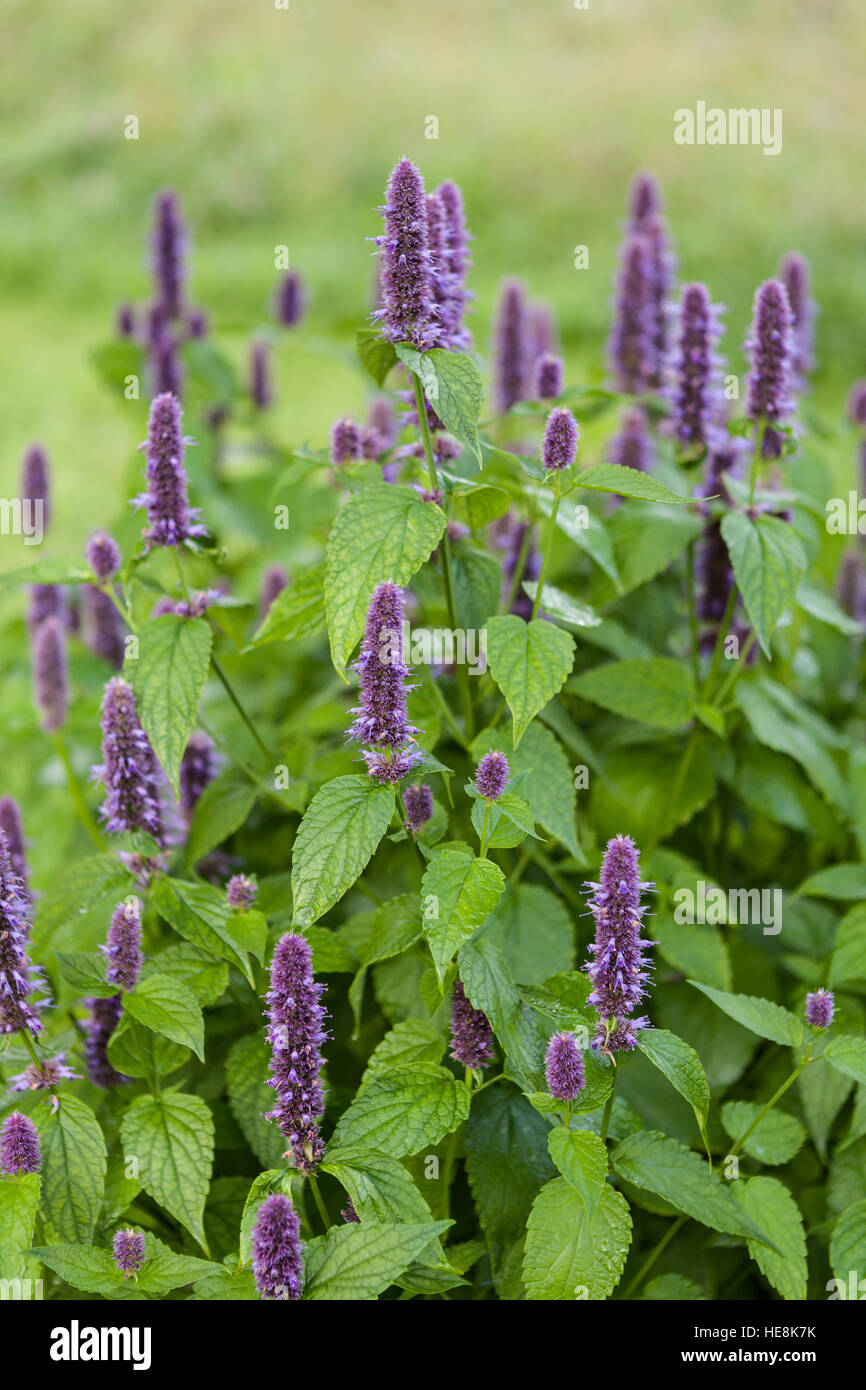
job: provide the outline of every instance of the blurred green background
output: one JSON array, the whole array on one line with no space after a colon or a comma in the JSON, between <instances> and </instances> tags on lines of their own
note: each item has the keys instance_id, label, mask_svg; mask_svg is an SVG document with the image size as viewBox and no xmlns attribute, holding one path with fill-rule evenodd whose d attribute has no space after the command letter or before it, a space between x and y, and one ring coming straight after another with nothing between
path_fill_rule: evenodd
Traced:
<instances>
[{"instance_id":1,"label":"blurred green background","mask_svg":"<svg viewBox=\"0 0 866 1390\"><path fill-rule=\"evenodd\" d=\"M486 353L497 282L512 272L555 306L563 334L569 384L600 380L612 274L627 183L637 168L652 168L663 182L683 277L704 279L729 310L725 347L737 371L755 282L774 272L780 252L796 247L810 257L820 314L814 401L828 420L838 421L850 378L866 371L863 156L866 11L858 0L827 0L817 5L731 0L698 8L681 0L594 0L581 12L571 0L437 0L291 0L287 12L268 0L156 0L140 7L91 0L66 9L44 0L6 0L2 141L5 195L0 203L0 271L4 311L0 350L3 413L0 494L15 495L22 451L34 438L48 446L55 474L52 549L77 550L95 524L112 517L131 456L130 423L94 374L89 354L111 335L115 304L148 294L146 241L153 193L166 185L179 190L192 235L191 300L209 308L221 347L242 364L250 331L267 323L276 245L285 243L313 292L312 309L301 331L279 338L274 436L280 444L322 443L335 416L359 410L370 387L353 360L352 335L368 313L372 270L369 245L387 172L403 152L419 162L431 186L449 175L462 184L474 233L475 343ZM783 108L783 152L769 159L756 147L680 148L673 143L673 111L703 99L710 105ZM3 570L34 558L10 539L0 560ZM589 246L590 270L573 269L573 247ZM124 118L138 116L140 139L124 139ZM425 139L425 117L438 116L439 139Z\"/></svg>"}]
</instances>

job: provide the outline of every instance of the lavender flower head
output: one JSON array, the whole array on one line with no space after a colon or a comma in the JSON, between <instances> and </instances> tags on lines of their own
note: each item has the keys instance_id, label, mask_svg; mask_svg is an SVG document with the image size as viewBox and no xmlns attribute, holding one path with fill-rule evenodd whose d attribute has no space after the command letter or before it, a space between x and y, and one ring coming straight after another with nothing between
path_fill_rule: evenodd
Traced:
<instances>
[{"instance_id":1,"label":"lavender flower head","mask_svg":"<svg viewBox=\"0 0 866 1390\"><path fill-rule=\"evenodd\" d=\"M333 463L339 466L362 457L362 436L360 428L348 416L338 420L333 427L331 433L331 458Z\"/></svg>"},{"instance_id":2,"label":"lavender flower head","mask_svg":"<svg viewBox=\"0 0 866 1390\"><path fill-rule=\"evenodd\" d=\"M107 683L102 708L102 746L103 764L93 771L106 787L106 797L101 813L111 834L141 830L152 836L161 845L164 837L158 787L158 765L149 741L138 720L134 693L131 686L121 677L114 677Z\"/></svg>"},{"instance_id":3,"label":"lavender flower head","mask_svg":"<svg viewBox=\"0 0 866 1390\"><path fill-rule=\"evenodd\" d=\"M543 301L535 301L528 306L528 340L530 361L537 364L537 359L548 354L556 355L558 351L558 332L554 312L550 305Z\"/></svg>"},{"instance_id":4,"label":"lavender flower head","mask_svg":"<svg viewBox=\"0 0 866 1390\"><path fill-rule=\"evenodd\" d=\"M528 353L528 314L525 290L522 281L510 279L503 283L494 328L494 394L497 413L504 414L515 404L525 398L527 387Z\"/></svg>"},{"instance_id":5,"label":"lavender flower head","mask_svg":"<svg viewBox=\"0 0 866 1390\"><path fill-rule=\"evenodd\" d=\"M866 379L862 379L855 382L851 388L848 399L847 410L849 418L854 425L866 429Z\"/></svg>"},{"instance_id":6,"label":"lavender flower head","mask_svg":"<svg viewBox=\"0 0 866 1390\"><path fill-rule=\"evenodd\" d=\"M466 279L470 261L468 250L469 233L466 224L462 193L458 185L447 179L435 192L442 209L444 254L444 266L448 276L446 301L441 310L442 345L457 350L465 350L471 343L471 335L463 323L464 314L472 296L466 288Z\"/></svg>"},{"instance_id":7,"label":"lavender flower head","mask_svg":"<svg viewBox=\"0 0 866 1390\"><path fill-rule=\"evenodd\" d=\"M201 340L208 336L209 328L209 318L205 309L199 308L190 311L187 317L186 325L189 338L193 340Z\"/></svg>"},{"instance_id":8,"label":"lavender flower head","mask_svg":"<svg viewBox=\"0 0 866 1390\"><path fill-rule=\"evenodd\" d=\"M104 585L114 578L120 568L121 558L117 544L111 536L104 532L95 532L89 540L86 553L88 562L98 581Z\"/></svg>"},{"instance_id":9,"label":"lavender flower head","mask_svg":"<svg viewBox=\"0 0 866 1390\"><path fill-rule=\"evenodd\" d=\"M571 466L575 461L578 447L579 431L573 413L566 407L559 407L551 411L547 419L542 443L541 456L544 468L551 471L558 471Z\"/></svg>"},{"instance_id":10,"label":"lavender flower head","mask_svg":"<svg viewBox=\"0 0 866 1390\"><path fill-rule=\"evenodd\" d=\"M20 1093L31 1091L49 1090L54 1091L61 1083L79 1078L67 1063L65 1052L60 1052L56 1057L42 1060L39 1064L30 1063L24 1072L12 1078L8 1087L10 1091ZM0 1019L3 1014L3 1004L0 998Z\"/></svg>"},{"instance_id":11,"label":"lavender flower head","mask_svg":"<svg viewBox=\"0 0 866 1390\"><path fill-rule=\"evenodd\" d=\"M433 797L431 787L416 783L406 787L403 798L407 821L407 829L418 830L432 818L433 810Z\"/></svg>"},{"instance_id":12,"label":"lavender flower head","mask_svg":"<svg viewBox=\"0 0 866 1390\"><path fill-rule=\"evenodd\" d=\"M622 248L619 272L614 297L614 315L608 346L608 355L615 388L625 394L644 395L653 383L656 371L651 245L644 235L634 233L627 236Z\"/></svg>"},{"instance_id":13,"label":"lavender flower head","mask_svg":"<svg viewBox=\"0 0 866 1390\"><path fill-rule=\"evenodd\" d=\"M492 750L483 756L476 769L476 788L481 797L489 801L496 801L506 789L510 773L509 764L505 754L498 750Z\"/></svg>"},{"instance_id":14,"label":"lavender flower head","mask_svg":"<svg viewBox=\"0 0 866 1390\"><path fill-rule=\"evenodd\" d=\"M49 1001L33 1003L30 996L45 989L41 969L32 965L27 953L29 899L25 895L21 881L15 872L9 844L5 831L0 830L0 1033L12 1033L24 1028L35 1036L44 1030L38 1011Z\"/></svg>"},{"instance_id":15,"label":"lavender flower head","mask_svg":"<svg viewBox=\"0 0 866 1390\"><path fill-rule=\"evenodd\" d=\"M809 263L803 255L797 252L788 252L782 259L779 266L779 277L787 291L792 318L793 335L793 348L791 365L792 385L797 392L805 389L808 372L815 366L814 351L814 324L816 306L811 296L811 281Z\"/></svg>"},{"instance_id":16,"label":"lavender flower head","mask_svg":"<svg viewBox=\"0 0 866 1390\"><path fill-rule=\"evenodd\" d=\"M378 454L386 453L394 447L399 433L399 426L395 410L391 399L387 396L382 395L374 397L369 408L367 420L368 429L378 437L379 443Z\"/></svg>"},{"instance_id":17,"label":"lavender flower head","mask_svg":"<svg viewBox=\"0 0 866 1390\"><path fill-rule=\"evenodd\" d=\"M467 997L462 982L458 979L455 984L452 1000L450 1024L451 1028L451 1057L462 1065L473 1070L480 1070L489 1066L492 1056L494 1038L490 1023L483 1011L474 1009Z\"/></svg>"},{"instance_id":18,"label":"lavender flower head","mask_svg":"<svg viewBox=\"0 0 866 1390\"><path fill-rule=\"evenodd\" d=\"M633 177L629 189L627 201L629 224L633 230L638 230L648 217L662 214L663 210L662 196L660 186L655 176L648 172L640 172Z\"/></svg>"},{"instance_id":19,"label":"lavender flower head","mask_svg":"<svg viewBox=\"0 0 866 1390\"><path fill-rule=\"evenodd\" d=\"M679 308L677 333L670 363L672 382L670 390L672 409L672 427L678 443L688 448L703 449L709 445L719 412L719 361L716 348L720 335L719 306L712 304L707 287L698 282L684 286Z\"/></svg>"},{"instance_id":20,"label":"lavender flower head","mask_svg":"<svg viewBox=\"0 0 866 1390\"><path fill-rule=\"evenodd\" d=\"M5 1173L12 1175L25 1174L38 1172L41 1164L41 1154L38 1132L31 1119L20 1112L14 1110L6 1118L0 1127L0 1168Z\"/></svg>"},{"instance_id":21,"label":"lavender flower head","mask_svg":"<svg viewBox=\"0 0 866 1390\"><path fill-rule=\"evenodd\" d=\"M184 369L178 354L178 337L166 329L155 336L149 346L148 363L148 380L151 397L167 392L179 398L183 395L184 377Z\"/></svg>"},{"instance_id":22,"label":"lavender flower head","mask_svg":"<svg viewBox=\"0 0 866 1390\"><path fill-rule=\"evenodd\" d=\"M793 411L791 371L793 356L793 330L792 317L786 289L779 281L769 280L762 283L755 292L753 322L746 346L750 351L751 368L748 380L747 413L754 421L764 420L766 425L762 451L764 459L778 457L781 449L780 437L772 425L786 423Z\"/></svg>"},{"instance_id":23,"label":"lavender flower head","mask_svg":"<svg viewBox=\"0 0 866 1390\"><path fill-rule=\"evenodd\" d=\"M142 966L140 905L137 899L132 899L117 906L111 918L105 950L107 957L107 979L109 983L119 985L123 990L131 992L137 984Z\"/></svg>"},{"instance_id":24,"label":"lavender flower head","mask_svg":"<svg viewBox=\"0 0 866 1390\"><path fill-rule=\"evenodd\" d=\"M270 345L264 338L253 339L250 349L249 374L249 389L253 403L258 410L265 410L272 404L273 396L270 367Z\"/></svg>"},{"instance_id":25,"label":"lavender flower head","mask_svg":"<svg viewBox=\"0 0 866 1390\"><path fill-rule=\"evenodd\" d=\"M382 323L383 335L393 343L408 342L421 349L435 346L438 340L438 326L434 323L430 249L429 251L427 207L423 180L419 170L408 159L402 158L389 176L384 207L380 209L384 219L384 235L375 238L379 250L383 307L374 312L373 319Z\"/></svg>"},{"instance_id":26,"label":"lavender flower head","mask_svg":"<svg viewBox=\"0 0 866 1390\"><path fill-rule=\"evenodd\" d=\"M182 414L178 399L168 391L152 400L149 417L147 438L145 442L147 491L136 499L137 505L146 505L150 524L147 536L149 543L162 546L172 546L206 534L206 529L193 519L197 514L189 508L184 460L185 445L189 442L182 434Z\"/></svg>"},{"instance_id":27,"label":"lavender flower head","mask_svg":"<svg viewBox=\"0 0 866 1390\"><path fill-rule=\"evenodd\" d=\"M200 798L205 789L214 779L217 773L216 749L212 740L205 733L196 731L190 735L181 762L179 774L180 806L185 820L189 823Z\"/></svg>"},{"instance_id":28,"label":"lavender flower head","mask_svg":"<svg viewBox=\"0 0 866 1390\"><path fill-rule=\"evenodd\" d=\"M107 997L95 997L87 1000L89 1015L84 1053L90 1083L105 1091L125 1082L129 1079L117 1071L109 1060L107 1049L111 1037L119 1025L123 1012L122 995L118 994Z\"/></svg>"},{"instance_id":29,"label":"lavender flower head","mask_svg":"<svg viewBox=\"0 0 866 1390\"><path fill-rule=\"evenodd\" d=\"M806 1019L808 1024L814 1027L825 1029L829 1027L833 1019L835 1003L833 993L820 988L816 991L807 994L806 1003Z\"/></svg>"},{"instance_id":30,"label":"lavender flower head","mask_svg":"<svg viewBox=\"0 0 866 1390\"><path fill-rule=\"evenodd\" d=\"M0 800L0 828L6 837L12 873L17 880L20 895L26 899L30 898L28 869L26 855L26 849L20 810L14 799L4 795Z\"/></svg>"},{"instance_id":31,"label":"lavender flower head","mask_svg":"<svg viewBox=\"0 0 866 1390\"><path fill-rule=\"evenodd\" d=\"M40 624L33 639L32 650L32 666L34 701L39 712L42 729L46 732L54 732L61 728L65 721L68 705L68 687L66 641L64 628L60 617L52 616Z\"/></svg>"},{"instance_id":32,"label":"lavender flower head","mask_svg":"<svg viewBox=\"0 0 866 1390\"><path fill-rule=\"evenodd\" d=\"M360 703L352 712L355 716L347 737L365 745L374 751L364 753L369 776L378 782L399 781L423 757L415 742L418 730L408 719L407 696L412 688L405 683L410 670L404 663L404 608L402 591L389 580L375 588L369 607L360 655L356 664L360 686Z\"/></svg>"},{"instance_id":33,"label":"lavender flower head","mask_svg":"<svg viewBox=\"0 0 866 1390\"><path fill-rule=\"evenodd\" d=\"M655 461L655 447L649 429L646 413L642 407L634 406L623 413L618 433L609 440L607 448L607 457L610 462L639 471L648 473L652 472Z\"/></svg>"},{"instance_id":34,"label":"lavender flower head","mask_svg":"<svg viewBox=\"0 0 866 1390\"><path fill-rule=\"evenodd\" d=\"M51 514L50 499L50 474L46 451L39 444L33 444L28 447L23 460L21 482L21 496L22 506L26 508L25 519L30 525L41 516L42 528L47 528Z\"/></svg>"},{"instance_id":35,"label":"lavender flower head","mask_svg":"<svg viewBox=\"0 0 866 1390\"><path fill-rule=\"evenodd\" d=\"M265 617L277 597L289 585L289 577L285 568L279 564L273 564L266 569L262 578L259 599L259 612L261 619Z\"/></svg>"},{"instance_id":36,"label":"lavender flower head","mask_svg":"<svg viewBox=\"0 0 866 1390\"><path fill-rule=\"evenodd\" d=\"M566 1102L574 1101L585 1084L584 1060L574 1035L568 1032L562 1032L552 1035L548 1045L545 1058L545 1066L548 1089L553 1098Z\"/></svg>"},{"instance_id":37,"label":"lavender flower head","mask_svg":"<svg viewBox=\"0 0 866 1390\"><path fill-rule=\"evenodd\" d=\"M124 1274L124 1278L135 1276L142 1267L145 1259L145 1236L130 1229L118 1231L115 1235L113 1243L113 1255L116 1267Z\"/></svg>"},{"instance_id":38,"label":"lavender flower head","mask_svg":"<svg viewBox=\"0 0 866 1390\"><path fill-rule=\"evenodd\" d=\"M159 302L167 318L177 318L181 313L183 298L184 259L186 248L186 232L181 216L176 194L169 189L157 194L154 205L154 223L151 243L152 265Z\"/></svg>"},{"instance_id":39,"label":"lavender flower head","mask_svg":"<svg viewBox=\"0 0 866 1390\"><path fill-rule=\"evenodd\" d=\"M300 1299L303 1286L303 1260L299 1218L291 1202L282 1193L272 1193L259 1207L252 1235L252 1263L256 1286L262 1299L272 1301L295 1301Z\"/></svg>"},{"instance_id":40,"label":"lavender flower head","mask_svg":"<svg viewBox=\"0 0 866 1390\"><path fill-rule=\"evenodd\" d=\"M57 585L34 584L30 586L27 620L29 632L33 635L44 620L55 615L66 623L66 615L62 589Z\"/></svg>"},{"instance_id":41,"label":"lavender flower head","mask_svg":"<svg viewBox=\"0 0 866 1390\"><path fill-rule=\"evenodd\" d=\"M124 302L117 306L115 317L115 329L117 337L121 339L130 339L134 337L136 328L135 308L129 303Z\"/></svg>"},{"instance_id":42,"label":"lavender flower head","mask_svg":"<svg viewBox=\"0 0 866 1390\"><path fill-rule=\"evenodd\" d=\"M251 909L257 896L257 885L255 880L246 875L239 874L232 877L227 885L226 892L227 903L233 910L245 912Z\"/></svg>"},{"instance_id":43,"label":"lavender flower head","mask_svg":"<svg viewBox=\"0 0 866 1390\"><path fill-rule=\"evenodd\" d=\"M288 271L281 279L277 287L274 298L274 311L276 319L283 327L295 327L300 323L306 310L307 298L303 280L297 272Z\"/></svg>"},{"instance_id":44,"label":"lavender flower head","mask_svg":"<svg viewBox=\"0 0 866 1390\"><path fill-rule=\"evenodd\" d=\"M325 1011L319 1000L324 987L314 980L311 948L302 936L287 932L278 942L273 955L270 974L268 1039L273 1052L269 1084L276 1090L277 1104L265 1118L276 1120L281 1132L289 1142L295 1166L302 1172L310 1172L318 1165L324 1153L324 1145L319 1132L318 1121L324 1110L324 1100L319 1075L323 1065L320 1048L327 1035L324 1028Z\"/></svg>"},{"instance_id":45,"label":"lavender flower head","mask_svg":"<svg viewBox=\"0 0 866 1390\"><path fill-rule=\"evenodd\" d=\"M638 851L631 837L621 835L609 840L602 862L600 881L586 884L594 893L587 901L596 926L595 942L589 946L592 958L586 967L593 986L587 1002L597 1008L600 1015L592 1048L606 1054L634 1048L636 1030L650 1026L647 1018L631 1018L637 1004L644 998L651 967L645 953L654 943L640 937L641 919L647 909L640 902L642 892L655 886L640 880Z\"/></svg>"},{"instance_id":46,"label":"lavender flower head","mask_svg":"<svg viewBox=\"0 0 866 1390\"><path fill-rule=\"evenodd\" d=\"M554 354L549 352L541 355L536 359L533 372L532 394L539 400L552 400L561 395L563 389L564 375L564 365L562 359Z\"/></svg>"}]
</instances>

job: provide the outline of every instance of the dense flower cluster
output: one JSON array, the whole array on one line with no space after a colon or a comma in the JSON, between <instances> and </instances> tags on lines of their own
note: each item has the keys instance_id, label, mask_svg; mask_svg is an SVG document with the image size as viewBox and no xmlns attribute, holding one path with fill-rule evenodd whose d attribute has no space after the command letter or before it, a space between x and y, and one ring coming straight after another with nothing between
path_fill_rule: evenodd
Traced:
<instances>
[{"instance_id":1,"label":"dense flower cluster","mask_svg":"<svg viewBox=\"0 0 866 1390\"><path fill-rule=\"evenodd\" d=\"M0 1128L0 1171L12 1175L34 1173L39 1171L41 1163L41 1155L38 1131L30 1118L17 1111L13 1111L4 1119Z\"/></svg>"},{"instance_id":2,"label":"dense flower cluster","mask_svg":"<svg viewBox=\"0 0 866 1390\"><path fill-rule=\"evenodd\" d=\"M586 967L593 986L587 1002L596 1007L600 1015L593 1045L596 1050L611 1053L635 1047L636 1030L650 1026L646 1017L633 1018L634 1009L645 996L651 967L646 952L654 943L641 937L641 920L648 908L641 905L641 894L655 885L640 880L638 850L629 836L617 836L608 842L601 868L600 881L586 884L593 891L588 903L595 922L595 940L589 947L591 958Z\"/></svg>"},{"instance_id":3,"label":"dense flower cluster","mask_svg":"<svg viewBox=\"0 0 866 1390\"><path fill-rule=\"evenodd\" d=\"M491 801L497 800L505 791L508 781L510 769L506 755L498 750L492 750L481 759L476 770L476 785L479 795L486 800Z\"/></svg>"},{"instance_id":4,"label":"dense flower cluster","mask_svg":"<svg viewBox=\"0 0 866 1390\"><path fill-rule=\"evenodd\" d=\"M13 1033L23 1029L36 1036L44 1030L39 1011L47 1006L48 999L34 1000L33 995L46 992L42 968L32 965L28 953L28 922L29 900L14 868L6 832L0 829L0 1033Z\"/></svg>"},{"instance_id":5,"label":"dense flower cluster","mask_svg":"<svg viewBox=\"0 0 866 1390\"><path fill-rule=\"evenodd\" d=\"M273 1193L259 1206L252 1235L253 1274L260 1295L264 1300L293 1301L300 1299L304 1281L303 1260L299 1218L291 1202L282 1193Z\"/></svg>"},{"instance_id":6,"label":"dense flower cluster","mask_svg":"<svg viewBox=\"0 0 866 1390\"><path fill-rule=\"evenodd\" d=\"M462 982L458 979L455 984L452 1000L450 1021L451 1035L451 1056L462 1065L473 1070L483 1069L489 1066L492 1056L494 1037L488 1018L483 1011L475 1009L467 998Z\"/></svg>"},{"instance_id":7,"label":"dense flower cluster","mask_svg":"<svg viewBox=\"0 0 866 1390\"><path fill-rule=\"evenodd\" d=\"M136 499L136 503L147 508L149 524L147 538L151 544L162 546L178 545L189 539L204 536L207 529L195 519L197 514L189 507L184 456L186 444L190 442L182 435L182 414L177 395L167 388L152 401L149 416L147 438L143 446L146 451L146 474L147 490Z\"/></svg>"},{"instance_id":8,"label":"dense flower cluster","mask_svg":"<svg viewBox=\"0 0 866 1390\"><path fill-rule=\"evenodd\" d=\"M549 471L558 471L572 466L576 458L579 434L578 426L572 413L566 406L552 410L547 419L542 444L541 454L543 467Z\"/></svg>"},{"instance_id":9,"label":"dense flower cluster","mask_svg":"<svg viewBox=\"0 0 866 1390\"><path fill-rule=\"evenodd\" d=\"M545 1058L545 1068L548 1090L553 1098L566 1102L570 1102L576 1099L579 1093L585 1086L585 1071L583 1057L573 1034L568 1032L559 1032L552 1036L548 1045Z\"/></svg>"},{"instance_id":10,"label":"dense flower cluster","mask_svg":"<svg viewBox=\"0 0 866 1390\"><path fill-rule=\"evenodd\" d=\"M806 1015L807 1021L810 1025L818 1028L825 1029L829 1027L833 1019L835 1003L833 993L820 987L817 991L807 994L806 1005Z\"/></svg>"},{"instance_id":11,"label":"dense flower cluster","mask_svg":"<svg viewBox=\"0 0 866 1390\"><path fill-rule=\"evenodd\" d=\"M114 677L107 683L102 708L102 765L94 769L94 774L105 786L106 794L101 813L109 830L115 834L140 830L152 836L159 844L163 843L164 833L158 786L158 765L146 735L139 723L133 689L122 677Z\"/></svg>"},{"instance_id":12,"label":"dense flower cluster","mask_svg":"<svg viewBox=\"0 0 866 1390\"><path fill-rule=\"evenodd\" d=\"M397 163L388 180L385 205L380 209L384 220L384 234L376 239L379 250L383 307L373 314L374 321L381 321L384 334L393 343L408 342L421 349L437 345L439 337L434 311L431 268L431 255L428 240L428 213L423 178L415 165L404 157Z\"/></svg>"},{"instance_id":13,"label":"dense flower cluster","mask_svg":"<svg viewBox=\"0 0 866 1390\"><path fill-rule=\"evenodd\" d=\"M130 1229L119 1230L115 1235L113 1243L113 1255L116 1266L123 1273L125 1278L135 1276L143 1266L145 1259L145 1236Z\"/></svg>"},{"instance_id":14,"label":"dense flower cluster","mask_svg":"<svg viewBox=\"0 0 866 1390\"><path fill-rule=\"evenodd\" d=\"M364 754L369 776L378 782L397 782L407 775L423 757L415 741L418 730L408 719L407 696L412 687L405 684L410 670L404 663L404 608L402 591L389 580L377 586L369 606L360 656L356 664L360 686L360 703L352 712L355 717L348 733L349 738L367 746Z\"/></svg>"},{"instance_id":15,"label":"dense flower cluster","mask_svg":"<svg viewBox=\"0 0 866 1390\"><path fill-rule=\"evenodd\" d=\"M323 1066L320 1047L326 1036L324 1028L325 1011L319 1000L323 987L314 980L310 947L302 936L287 933L279 941L274 951L270 974L268 1039L272 1050L271 1077L269 1083L276 1092L277 1103L267 1117L275 1120L290 1146L290 1154L295 1166L304 1173L317 1167L325 1151L317 1124L325 1106L319 1075Z\"/></svg>"}]
</instances>

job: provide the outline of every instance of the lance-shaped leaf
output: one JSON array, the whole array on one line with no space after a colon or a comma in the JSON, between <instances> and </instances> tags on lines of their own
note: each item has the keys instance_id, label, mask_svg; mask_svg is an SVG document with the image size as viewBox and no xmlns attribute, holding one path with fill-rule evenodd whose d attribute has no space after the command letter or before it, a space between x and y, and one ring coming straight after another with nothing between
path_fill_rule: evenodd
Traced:
<instances>
[{"instance_id":1,"label":"lance-shaped leaf","mask_svg":"<svg viewBox=\"0 0 866 1390\"><path fill-rule=\"evenodd\" d=\"M127 659L124 670L134 688L138 717L175 793L179 797L179 773L181 760L190 734L196 724L200 697L208 669L212 639L211 628L203 619L188 619L170 613L146 623L139 632L137 660Z\"/></svg>"},{"instance_id":2,"label":"lance-shaped leaf","mask_svg":"<svg viewBox=\"0 0 866 1390\"><path fill-rule=\"evenodd\" d=\"M488 662L491 676L505 698L513 717L513 744L517 747L524 732L535 716L558 692L572 668L574 657L574 643L570 634L539 618L527 623L517 616L509 615L491 618L486 627Z\"/></svg>"},{"instance_id":3,"label":"lance-shaped leaf","mask_svg":"<svg viewBox=\"0 0 866 1390\"><path fill-rule=\"evenodd\" d=\"M735 579L765 655L771 657L770 638L777 623L786 609L793 601L806 569L806 556L799 538L790 524L772 516L762 515L753 520L741 512L728 512L722 520L721 530L733 567Z\"/></svg>"},{"instance_id":4,"label":"lance-shaped leaf","mask_svg":"<svg viewBox=\"0 0 866 1390\"><path fill-rule=\"evenodd\" d=\"M320 788L307 808L295 839L292 854L292 885L294 920L301 925L312 924L335 904L360 876L385 833L394 810L394 788L391 784L379 785L362 776L344 776L334 779Z\"/></svg>"}]
</instances>

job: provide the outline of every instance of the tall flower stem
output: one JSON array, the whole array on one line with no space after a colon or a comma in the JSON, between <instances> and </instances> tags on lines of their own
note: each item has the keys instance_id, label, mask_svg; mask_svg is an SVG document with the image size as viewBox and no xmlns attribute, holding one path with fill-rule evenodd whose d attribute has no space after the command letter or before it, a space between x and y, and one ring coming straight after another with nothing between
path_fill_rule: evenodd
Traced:
<instances>
[{"instance_id":1,"label":"tall flower stem","mask_svg":"<svg viewBox=\"0 0 866 1390\"><path fill-rule=\"evenodd\" d=\"M32 1036L28 1028L23 1028L19 1030L19 1034L34 1064L41 1070L42 1064L36 1051Z\"/></svg>"},{"instance_id":2,"label":"tall flower stem","mask_svg":"<svg viewBox=\"0 0 866 1390\"><path fill-rule=\"evenodd\" d=\"M691 662L693 678L696 690L699 684L699 652L697 619L695 595L695 574L694 551L695 543L691 542L687 549L686 556L686 574L689 621Z\"/></svg>"},{"instance_id":3,"label":"tall flower stem","mask_svg":"<svg viewBox=\"0 0 866 1390\"><path fill-rule=\"evenodd\" d=\"M668 1245L683 1226L688 1218L685 1216L681 1216L671 1224L665 1234L653 1249L622 1296L624 1300L631 1299L637 1289Z\"/></svg>"},{"instance_id":4,"label":"tall flower stem","mask_svg":"<svg viewBox=\"0 0 866 1390\"><path fill-rule=\"evenodd\" d=\"M331 1228L332 1223L325 1204L315 1175L311 1172L308 1176L309 1185L313 1195L314 1200L326 1232Z\"/></svg>"},{"instance_id":5,"label":"tall flower stem","mask_svg":"<svg viewBox=\"0 0 866 1390\"><path fill-rule=\"evenodd\" d=\"M561 498L560 493L560 477L557 471L554 482L554 500L549 522L548 536L541 568L538 579L535 597L531 614L531 620L536 618L538 613L543 591L543 584L552 550L556 527L557 516Z\"/></svg>"},{"instance_id":6,"label":"tall flower stem","mask_svg":"<svg viewBox=\"0 0 866 1390\"><path fill-rule=\"evenodd\" d=\"M105 584L99 584L95 585L111 602L125 623L134 634L139 630L131 615L131 611L128 603L122 603L115 592L113 584L109 581Z\"/></svg>"},{"instance_id":7,"label":"tall flower stem","mask_svg":"<svg viewBox=\"0 0 866 1390\"><path fill-rule=\"evenodd\" d=\"M764 435L766 427L766 416L762 415L759 420L756 438L756 442L751 465L749 506L753 507L762 453Z\"/></svg>"},{"instance_id":8,"label":"tall flower stem","mask_svg":"<svg viewBox=\"0 0 866 1390\"><path fill-rule=\"evenodd\" d=\"M603 1114L600 1132L600 1137L603 1143L606 1142L611 1114L613 1105L615 1085L617 1072L614 1069L611 1091L605 1106Z\"/></svg>"},{"instance_id":9,"label":"tall flower stem","mask_svg":"<svg viewBox=\"0 0 866 1390\"><path fill-rule=\"evenodd\" d=\"M528 521L523 535L509 586L501 611L505 614L509 613L514 602L523 579L524 572L532 541L533 521Z\"/></svg>"},{"instance_id":10,"label":"tall flower stem","mask_svg":"<svg viewBox=\"0 0 866 1390\"><path fill-rule=\"evenodd\" d=\"M735 1143L729 1151L729 1157L736 1156L741 1150L745 1143L764 1117L787 1091L811 1061L811 1043L806 1053L787 1080L781 1085L762 1109L742 1136Z\"/></svg>"},{"instance_id":11,"label":"tall flower stem","mask_svg":"<svg viewBox=\"0 0 866 1390\"><path fill-rule=\"evenodd\" d=\"M105 849L105 841L87 805L81 784L71 762L62 733L57 729L53 734L53 741L58 755L63 765L70 794L80 820L95 847L99 850Z\"/></svg>"}]
</instances>

